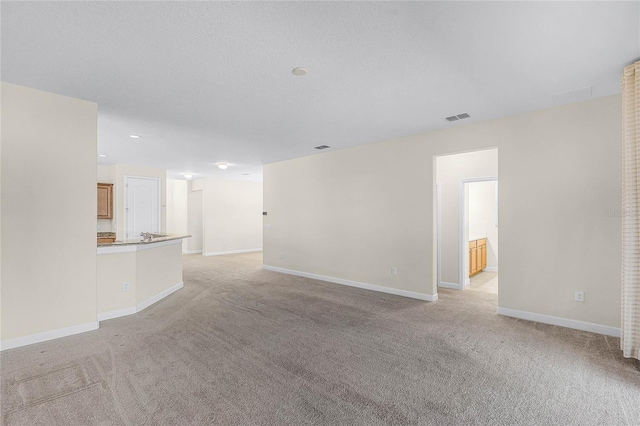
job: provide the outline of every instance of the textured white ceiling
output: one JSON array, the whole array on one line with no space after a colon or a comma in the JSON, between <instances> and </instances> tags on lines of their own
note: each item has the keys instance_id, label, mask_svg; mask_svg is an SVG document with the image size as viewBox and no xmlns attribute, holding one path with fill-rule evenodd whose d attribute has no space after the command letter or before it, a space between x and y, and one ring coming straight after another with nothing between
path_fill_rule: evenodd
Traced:
<instances>
[{"instance_id":1,"label":"textured white ceiling","mask_svg":"<svg viewBox=\"0 0 640 426\"><path fill-rule=\"evenodd\" d=\"M172 177L188 172L201 176L260 179L262 164L320 153L312 147L326 143L332 150L553 106L552 94L592 86L592 98L619 93L621 67L640 58L640 3L636 2L109 2L1 2L2 80L99 103L98 150L109 156L100 163L127 163L166 168ZM449 124L444 117L467 111L472 118ZM295 77L290 71L299 65L309 69L307 76ZM222 160L233 166L222 172L213 165ZM140 140L129 139L131 133L143 136Z\"/></svg>"}]
</instances>

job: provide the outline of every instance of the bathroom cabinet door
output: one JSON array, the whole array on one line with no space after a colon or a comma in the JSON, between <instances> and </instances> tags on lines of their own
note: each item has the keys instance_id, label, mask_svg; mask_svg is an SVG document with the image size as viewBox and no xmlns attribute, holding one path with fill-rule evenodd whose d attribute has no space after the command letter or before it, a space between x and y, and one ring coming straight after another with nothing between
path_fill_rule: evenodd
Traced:
<instances>
[{"instance_id":1,"label":"bathroom cabinet door","mask_svg":"<svg viewBox=\"0 0 640 426\"><path fill-rule=\"evenodd\" d=\"M469 242L469 277L477 273L482 271L486 267L487 261L487 239L480 239L478 240L474 240Z\"/></svg>"},{"instance_id":2,"label":"bathroom cabinet door","mask_svg":"<svg viewBox=\"0 0 640 426\"><path fill-rule=\"evenodd\" d=\"M477 252L477 248L475 247L471 247L469 253L469 267L470 269L469 274L470 276L474 274L478 271Z\"/></svg>"}]
</instances>

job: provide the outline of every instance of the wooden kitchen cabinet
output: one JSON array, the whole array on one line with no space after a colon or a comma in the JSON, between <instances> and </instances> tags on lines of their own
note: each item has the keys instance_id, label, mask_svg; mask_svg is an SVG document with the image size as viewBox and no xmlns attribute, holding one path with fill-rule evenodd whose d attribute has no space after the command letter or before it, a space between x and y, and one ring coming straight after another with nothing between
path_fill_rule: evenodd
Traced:
<instances>
[{"instance_id":1,"label":"wooden kitchen cabinet","mask_svg":"<svg viewBox=\"0 0 640 426\"><path fill-rule=\"evenodd\" d=\"M113 184L101 183L97 183L97 219L113 219Z\"/></svg>"},{"instance_id":2,"label":"wooden kitchen cabinet","mask_svg":"<svg viewBox=\"0 0 640 426\"><path fill-rule=\"evenodd\" d=\"M476 274L486 268L487 262L487 238L475 240L469 242L469 276L472 276Z\"/></svg>"}]
</instances>

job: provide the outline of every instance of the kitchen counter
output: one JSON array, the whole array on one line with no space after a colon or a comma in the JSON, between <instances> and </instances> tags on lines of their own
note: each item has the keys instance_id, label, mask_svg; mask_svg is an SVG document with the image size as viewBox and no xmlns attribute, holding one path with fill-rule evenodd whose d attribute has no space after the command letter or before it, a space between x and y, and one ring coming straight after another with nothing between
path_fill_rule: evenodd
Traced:
<instances>
[{"instance_id":1,"label":"kitchen counter","mask_svg":"<svg viewBox=\"0 0 640 426\"><path fill-rule=\"evenodd\" d=\"M191 237L191 235L165 234L152 234L157 235L152 238L148 240L143 240L140 236L130 239L122 240L106 243L98 243L98 247L119 246L142 245L151 244L161 242L187 238ZM98 232L98 236L104 238L113 237L116 235L108 236L102 236Z\"/></svg>"},{"instance_id":2,"label":"kitchen counter","mask_svg":"<svg viewBox=\"0 0 640 426\"><path fill-rule=\"evenodd\" d=\"M183 287L182 276L182 240L190 235L164 234L154 234L158 236L144 241L140 236L134 239L97 244L97 302L98 320L101 321L126 315L134 314L157 302Z\"/></svg>"}]
</instances>

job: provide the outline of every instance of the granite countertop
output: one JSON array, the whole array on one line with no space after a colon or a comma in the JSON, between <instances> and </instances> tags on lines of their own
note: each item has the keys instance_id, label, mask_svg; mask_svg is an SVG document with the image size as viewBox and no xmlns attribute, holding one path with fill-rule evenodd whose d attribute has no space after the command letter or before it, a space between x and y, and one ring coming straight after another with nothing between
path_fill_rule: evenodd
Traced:
<instances>
[{"instance_id":1,"label":"granite countertop","mask_svg":"<svg viewBox=\"0 0 640 426\"><path fill-rule=\"evenodd\" d=\"M115 232L97 232L97 238L115 238L116 235Z\"/></svg>"},{"instance_id":2,"label":"granite countertop","mask_svg":"<svg viewBox=\"0 0 640 426\"><path fill-rule=\"evenodd\" d=\"M154 235L158 235L148 240L142 240L142 237L138 237L131 239L124 240L107 243L98 243L98 247L116 246L135 245L139 245L156 243L160 242L187 238L192 236L190 235L168 234L152 234ZM102 233L98 233L99 235ZM115 233L113 236L115 237Z\"/></svg>"}]
</instances>

